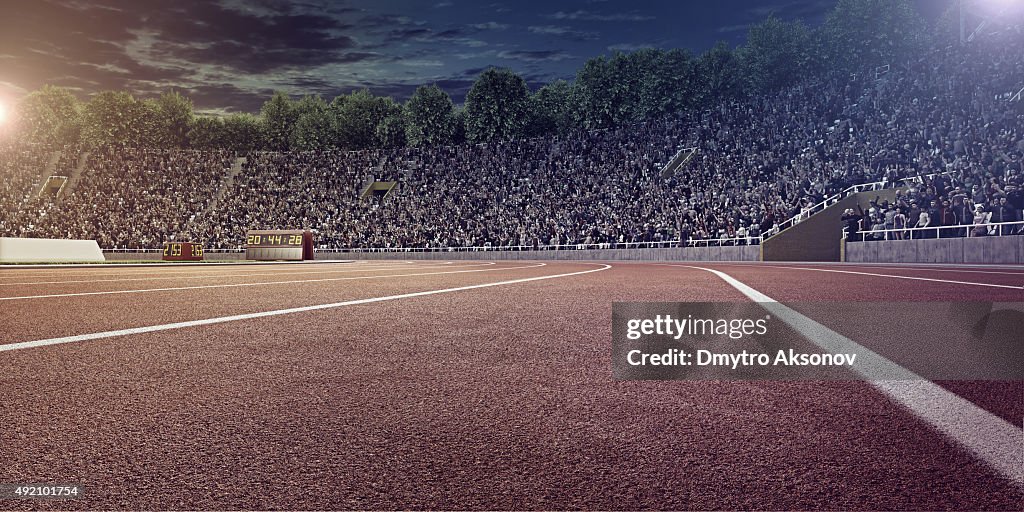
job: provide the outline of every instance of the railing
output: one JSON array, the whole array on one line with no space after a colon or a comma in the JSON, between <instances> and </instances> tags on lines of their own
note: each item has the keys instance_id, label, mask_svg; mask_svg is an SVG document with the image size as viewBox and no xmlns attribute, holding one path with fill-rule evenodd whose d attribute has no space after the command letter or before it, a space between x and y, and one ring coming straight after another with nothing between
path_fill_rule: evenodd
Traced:
<instances>
[{"instance_id":1,"label":"railing","mask_svg":"<svg viewBox=\"0 0 1024 512\"><path fill-rule=\"evenodd\" d=\"M1022 94L1024 94L1024 88L1023 86L1020 90L1011 96L1009 101L1020 101L1022 98Z\"/></svg>"},{"instance_id":2,"label":"railing","mask_svg":"<svg viewBox=\"0 0 1024 512\"><path fill-rule=\"evenodd\" d=\"M847 197L855 193L866 191L880 190L885 188L890 182L886 181L880 181L865 184L855 185L847 188L840 192L826 198L813 206L805 208L798 214L770 228L764 235L771 236L791 227Z\"/></svg>"},{"instance_id":3,"label":"railing","mask_svg":"<svg viewBox=\"0 0 1024 512\"><path fill-rule=\"evenodd\" d=\"M848 196L859 192L881 190L891 186L897 182L892 182L885 180L850 186L840 192L828 197L820 202L810 207L803 209L800 213L781 223L777 224L765 232L764 236L769 237L779 233L784 230L792 226L833 205ZM943 172L906 178L901 178L898 182L914 182L923 183L924 179L952 173L952 170Z\"/></svg>"},{"instance_id":4,"label":"railing","mask_svg":"<svg viewBox=\"0 0 1024 512\"><path fill-rule=\"evenodd\" d=\"M708 247L750 245L757 245L761 243L763 237L757 236L717 239L689 239L685 243L680 240L675 240L644 242L616 242L538 245L496 245L449 247L405 247L383 248L342 248L320 247L315 250L322 253L419 253L452 252L537 251L561 251L607 249L677 248L682 247Z\"/></svg>"},{"instance_id":5,"label":"railing","mask_svg":"<svg viewBox=\"0 0 1024 512\"><path fill-rule=\"evenodd\" d=\"M111 253L115 254L124 253L163 254L164 249L160 248L156 249L150 248L109 248L101 250L104 253ZM245 253L245 248L236 248L234 249L204 249L204 253Z\"/></svg>"},{"instance_id":6,"label":"railing","mask_svg":"<svg viewBox=\"0 0 1024 512\"><path fill-rule=\"evenodd\" d=\"M609 249L670 248L689 247L709 247L751 245L759 245L764 238L760 236L749 236L714 239L689 239L684 243L680 240L673 240L642 242L613 242L591 243L534 245L497 245L438 247L392 247L370 248L334 247L317 247L314 252L325 253L386 253L469 252L520 251L555 251ZM103 253L154 254L163 254L163 249L104 248ZM235 248L231 249L205 249L204 253L236 254L245 253L245 248Z\"/></svg>"},{"instance_id":7,"label":"railing","mask_svg":"<svg viewBox=\"0 0 1024 512\"><path fill-rule=\"evenodd\" d=\"M688 146L679 149L677 152L662 169L660 175L664 178L671 176L690 160L697 150L697 146Z\"/></svg>"},{"instance_id":8,"label":"railing","mask_svg":"<svg viewBox=\"0 0 1024 512\"><path fill-rule=\"evenodd\" d=\"M862 230L857 233L861 241L902 240L910 240L940 238L957 238L987 236L1007 236L1020 234L1024 228L1024 221L976 224L965 224L949 226L932 226L917 228L885 229L875 230ZM974 233L979 229L984 229L984 234Z\"/></svg>"}]
</instances>

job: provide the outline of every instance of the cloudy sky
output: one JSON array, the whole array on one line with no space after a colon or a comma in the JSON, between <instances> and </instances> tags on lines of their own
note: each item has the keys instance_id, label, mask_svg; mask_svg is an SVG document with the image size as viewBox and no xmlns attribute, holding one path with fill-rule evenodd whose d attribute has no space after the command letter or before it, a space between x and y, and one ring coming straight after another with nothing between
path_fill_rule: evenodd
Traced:
<instances>
[{"instance_id":1,"label":"cloudy sky","mask_svg":"<svg viewBox=\"0 0 1024 512\"><path fill-rule=\"evenodd\" d=\"M587 58L617 50L628 51L642 47L687 48L698 54L721 39L733 44L742 42L748 26L772 13L786 20L801 19L812 25L819 24L836 0L702 0L698 1L602 0L307 0L292 2L269 0L0 0L0 100L13 100L47 83L67 87L83 98L102 89L126 89L145 98L173 88L192 97L199 111L255 111L274 89L296 94L320 94L328 98L360 87L404 100L419 84L438 83L460 103L475 76L488 66L509 67L521 73L534 88L557 78L570 78ZM954 0L915 0L928 16Z\"/></svg>"}]
</instances>

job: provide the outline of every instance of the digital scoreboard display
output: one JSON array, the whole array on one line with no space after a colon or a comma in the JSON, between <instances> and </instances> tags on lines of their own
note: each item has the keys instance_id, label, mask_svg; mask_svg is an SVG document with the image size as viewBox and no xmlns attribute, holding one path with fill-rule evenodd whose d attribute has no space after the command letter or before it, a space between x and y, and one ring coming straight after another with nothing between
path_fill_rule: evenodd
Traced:
<instances>
[{"instance_id":1,"label":"digital scoreboard display","mask_svg":"<svg viewBox=\"0 0 1024 512\"><path fill-rule=\"evenodd\" d=\"M204 257L204 251L202 245L190 242L168 242L164 244L162 261L203 261Z\"/></svg>"},{"instance_id":2,"label":"digital scoreboard display","mask_svg":"<svg viewBox=\"0 0 1024 512\"><path fill-rule=\"evenodd\" d=\"M278 260L313 260L313 241L311 232L302 230L249 230L246 237L246 259L251 260L271 261Z\"/></svg>"}]
</instances>

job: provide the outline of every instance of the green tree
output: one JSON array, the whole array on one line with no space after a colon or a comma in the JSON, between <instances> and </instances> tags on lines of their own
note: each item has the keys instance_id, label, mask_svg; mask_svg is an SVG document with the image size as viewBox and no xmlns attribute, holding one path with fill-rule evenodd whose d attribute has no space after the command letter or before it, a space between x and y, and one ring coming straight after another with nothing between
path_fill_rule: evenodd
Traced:
<instances>
[{"instance_id":1,"label":"green tree","mask_svg":"<svg viewBox=\"0 0 1024 512\"><path fill-rule=\"evenodd\" d=\"M542 87L530 97L530 106L531 120L528 132L529 136L542 136L554 134L568 134L572 129L573 123L571 97L571 86L566 80L558 80Z\"/></svg>"},{"instance_id":2,"label":"green tree","mask_svg":"<svg viewBox=\"0 0 1024 512\"><path fill-rule=\"evenodd\" d=\"M810 31L799 20L791 23L783 22L772 15L762 22L755 25L749 30L746 44L740 48L739 53L746 81L754 91L769 92L792 84L802 79L807 73L812 71L812 39Z\"/></svg>"},{"instance_id":3,"label":"green tree","mask_svg":"<svg viewBox=\"0 0 1024 512\"><path fill-rule=\"evenodd\" d=\"M261 122L259 118L249 113L236 113L228 116L223 119L223 127L226 144L222 149L229 149L237 151L247 151L259 149L263 148L263 134L261 128Z\"/></svg>"},{"instance_id":4,"label":"green tree","mask_svg":"<svg viewBox=\"0 0 1024 512\"><path fill-rule=\"evenodd\" d=\"M290 136L298 117L298 113L295 104L285 92L277 91L261 108L263 139L268 150L284 151L289 149Z\"/></svg>"},{"instance_id":5,"label":"green tree","mask_svg":"<svg viewBox=\"0 0 1024 512\"><path fill-rule=\"evenodd\" d=\"M397 148L406 146L407 120L401 105L393 103L394 106L389 108L389 114L377 125L376 134L377 141L380 147L391 148Z\"/></svg>"},{"instance_id":6,"label":"green tree","mask_svg":"<svg viewBox=\"0 0 1024 512\"><path fill-rule=\"evenodd\" d=\"M908 0L839 0L836 6L827 16L822 28L822 50L833 71L856 72L908 58L922 49L925 40L924 23Z\"/></svg>"},{"instance_id":7,"label":"green tree","mask_svg":"<svg viewBox=\"0 0 1024 512\"><path fill-rule=\"evenodd\" d=\"M436 85L419 86L406 103L405 107L406 121L406 138L410 146L430 146L451 144L455 138L457 127L454 105L450 96Z\"/></svg>"},{"instance_id":8,"label":"green tree","mask_svg":"<svg viewBox=\"0 0 1024 512\"><path fill-rule=\"evenodd\" d=\"M143 100L137 100L132 122L136 127L136 137L130 145L134 147L151 148L168 147L163 144L168 136L162 131L163 123L160 112L160 107L157 99L147 99Z\"/></svg>"},{"instance_id":9,"label":"green tree","mask_svg":"<svg viewBox=\"0 0 1024 512\"><path fill-rule=\"evenodd\" d=\"M499 140L506 140L524 136L529 119L529 89L524 79L509 69L490 68L479 75L467 95L465 104L466 116L466 135L469 142L485 142Z\"/></svg>"},{"instance_id":10,"label":"green tree","mask_svg":"<svg viewBox=\"0 0 1024 512\"><path fill-rule=\"evenodd\" d=\"M681 111L693 104L695 94L694 87L694 67L690 54L686 51L677 49L668 51L645 49L629 55L634 61L633 68L640 78L637 103L633 110L632 120L646 120Z\"/></svg>"},{"instance_id":11,"label":"green tree","mask_svg":"<svg viewBox=\"0 0 1024 512\"><path fill-rule=\"evenodd\" d=\"M67 89L45 85L40 90L32 92L19 102L15 111L15 121L23 137L32 142L49 147L57 147L78 142L80 136L82 119L81 106L75 97Z\"/></svg>"},{"instance_id":12,"label":"green tree","mask_svg":"<svg viewBox=\"0 0 1024 512\"><path fill-rule=\"evenodd\" d=\"M329 113L327 103L319 96L305 96L295 104L297 119L290 135L290 148L301 150L318 150L332 147L337 139L337 133L335 120Z\"/></svg>"},{"instance_id":13,"label":"green tree","mask_svg":"<svg viewBox=\"0 0 1024 512\"><path fill-rule=\"evenodd\" d=\"M189 142L188 134L194 120L193 104L191 100L174 91L161 95L155 102L156 117L155 122L156 133L152 137L158 147L173 148L182 148L187 146Z\"/></svg>"},{"instance_id":14,"label":"green tree","mask_svg":"<svg viewBox=\"0 0 1024 512\"><path fill-rule=\"evenodd\" d=\"M647 68L652 65L653 56L653 50L649 49L628 54L616 52L609 61L611 80L611 88L607 92L611 97L611 114L613 127L642 119L643 108L640 102L640 95Z\"/></svg>"},{"instance_id":15,"label":"green tree","mask_svg":"<svg viewBox=\"0 0 1024 512\"><path fill-rule=\"evenodd\" d=\"M588 60L577 74L572 93L572 102L575 108L575 118L586 129L608 128L652 118L682 109L689 103L689 78L691 74L689 54L682 51L666 52L662 50L647 48L631 53L616 52L611 58L599 57Z\"/></svg>"},{"instance_id":16,"label":"green tree","mask_svg":"<svg viewBox=\"0 0 1024 512\"><path fill-rule=\"evenodd\" d=\"M588 130L605 128L614 126L615 99L612 93L612 83L614 79L611 66L603 55L586 61L581 69L577 73L571 92L571 101L574 107L574 118L580 127Z\"/></svg>"},{"instance_id":17,"label":"green tree","mask_svg":"<svg viewBox=\"0 0 1024 512\"><path fill-rule=\"evenodd\" d=\"M155 104L136 100L131 94L121 91L104 91L97 94L84 106L82 140L88 145L94 147L108 145L135 147L144 147L151 144L157 117Z\"/></svg>"},{"instance_id":18,"label":"green tree","mask_svg":"<svg viewBox=\"0 0 1024 512\"><path fill-rule=\"evenodd\" d=\"M335 100L337 106L332 105L332 110L337 112L338 133L341 147L352 149L363 149L383 146L383 141L379 140L378 128L389 116L400 115L401 106L388 97L379 97L372 95L366 88L352 92L343 100Z\"/></svg>"},{"instance_id":19,"label":"green tree","mask_svg":"<svg viewBox=\"0 0 1024 512\"><path fill-rule=\"evenodd\" d=\"M695 64L696 102L700 107L705 108L719 102L738 98L744 94L744 80L742 64L736 54L725 42L720 42L698 58Z\"/></svg>"},{"instance_id":20,"label":"green tree","mask_svg":"<svg viewBox=\"0 0 1024 512\"><path fill-rule=\"evenodd\" d=\"M188 133L189 145L195 149L225 149L229 144L223 120L217 117L201 116L194 118L190 125L190 129Z\"/></svg>"},{"instance_id":21,"label":"green tree","mask_svg":"<svg viewBox=\"0 0 1024 512\"><path fill-rule=\"evenodd\" d=\"M467 117L466 108L463 106L456 108L454 113L455 119L455 130L452 142L454 144L464 144L467 140L467 132L466 128L467 122Z\"/></svg>"}]
</instances>

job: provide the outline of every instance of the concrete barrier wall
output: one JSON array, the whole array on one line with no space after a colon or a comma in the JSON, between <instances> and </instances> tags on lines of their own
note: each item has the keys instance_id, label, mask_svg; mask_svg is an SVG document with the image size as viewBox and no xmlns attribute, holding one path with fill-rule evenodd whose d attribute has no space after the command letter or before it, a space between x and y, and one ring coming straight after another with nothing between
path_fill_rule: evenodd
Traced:
<instances>
[{"instance_id":1,"label":"concrete barrier wall","mask_svg":"<svg viewBox=\"0 0 1024 512\"><path fill-rule=\"evenodd\" d=\"M315 252L315 259L320 260L481 260L590 260L633 261L760 261L760 246L735 246L733 247L707 247L628 249L537 251L486 251L464 252L385 252L360 253L338 252ZM105 254L109 261L152 261L161 259L161 253L121 252ZM214 253L206 252L205 259L213 261L236 261L245 259L245 253Z\"/></svg>"},{"instance_id":2,"label":"concrete barrier wall","mask_svg":"<svg viewBox=\"0 0 1024 512\"><path fill-rule=\"evenodd\" d=\"M79 262L100 263L106 260L96 241L92 240L33 239L25 238L0 238L0 263L24 263Z\"/></svg>"},{"instance_id":3,"label":"concrete barrier wall","mask_svg":"<svg viewBox=\"0 0 1024 512\"><path fill-rule=\"evenodd\" d=\"M107 261L158 261L162 259L162 253L156 252L109 252L105 254ZM245 253L214 253L208 252L204 254L204 259L210 261L239 261L245 259Z\"/></svg>"},{"instance_id":4,"label":"concrete barrier wall","mask_svg":"<svg viewBox=\"0 0 1024 512\"><path fill-rule=\"evenodd\" d=\"M316 259L409 260L598 260L621 261L758 261L760 257L760 246L735 246L733 247L708 247L629 249L534 251L489 251L467 252L394 252L342 253L320 252L316 253Z\"/></svg>"},{"instance_id":5,"label":"concrete barrier wall","mask_svg":"<svg viewBox=\"0 0 1024 512\"><path fill-rule=\"evenodd\" d=\"M846 262L875 263L978 263L1001 264L1024 264L1024 236L1007 236L1003 237L988 237L857 242L848 242L846 246Z\"/></svg>"}]
</instances>

